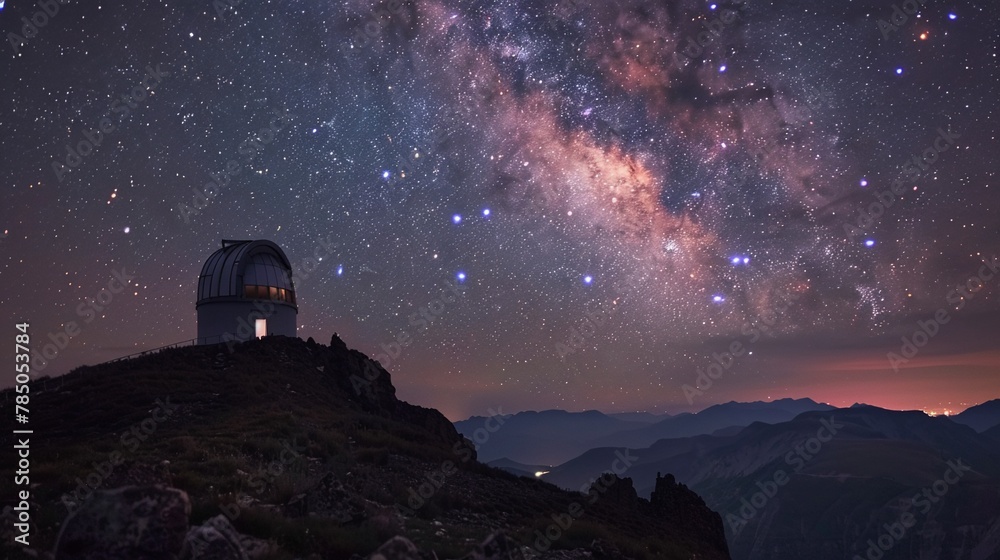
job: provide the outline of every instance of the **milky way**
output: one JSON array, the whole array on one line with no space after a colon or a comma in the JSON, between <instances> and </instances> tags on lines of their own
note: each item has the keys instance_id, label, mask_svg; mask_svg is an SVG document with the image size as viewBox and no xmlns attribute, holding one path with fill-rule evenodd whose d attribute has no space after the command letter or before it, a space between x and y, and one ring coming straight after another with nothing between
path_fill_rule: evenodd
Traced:
<instances>
[{"instance_id":1,"label":"milky way","mask_svg":"<svg viewBox=\"0 0 1000 560\"><path fill-rule=\"evenodd\" d=\"M2 170L8 188L0 214L3 306L10 320L30 318L37 334L58 333L122 266L135 273L133 285L102 308L49 366L49 374L194 337L194 283L202 262L223 239L268 238L283 246L297 268L300 334L326 342L333 332L388 364L403 397L459 417L494 407L677 410L724 400L810 396L841 405L859 400L911 408L959 407L996 388L997 287L989 282L959 311L946 294L998 254L997 137L997 9L992 4L931 2L902 19L881 2L514 2L247 2L64 5L32 34L21 29L37 6L8 6L0 17L8 42L3 68ZM885 358L921 320L944 307L960 317L900 373ZM754 347L694 403L681 390L735 340ZM465 289L462 297L419 326L411 319L452 282ZM66 152L89 138L95 145L72 166ZM391 343L401 331L414 342L394 353ZM165 73L152 89L143 77L160 66ZM767 318L766 334L750 342L752 332ZM112 126L96 141L104 117ZM202 196L213 179L219 192Z\"/></svg>"}]
</instances>

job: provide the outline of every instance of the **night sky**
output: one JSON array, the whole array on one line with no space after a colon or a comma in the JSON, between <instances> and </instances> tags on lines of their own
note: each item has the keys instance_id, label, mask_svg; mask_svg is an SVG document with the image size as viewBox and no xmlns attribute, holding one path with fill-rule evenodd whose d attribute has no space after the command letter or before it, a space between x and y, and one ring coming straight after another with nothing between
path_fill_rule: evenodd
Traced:
<instances>
[{"instance_id":1,"label":"night sky","mask_svg":"<svg viewBox=\"0 0 1000 560\"><path fill-rule=\"evenodd\" d=\"M0 140L0 302L13 339L15 320L29 320L37 350L75 321L78 332L38 374L49 375L195 337L195 286L203 261L226 239L270 239L282 246L295 267L300 336L327 343L336 330L349 345L381 359L403 399L439 409L454 420L492 408L678 412L725 401L809 397L843 407L860 401L891 408L957 411L1000 395L1000 274L990 271L1000 253L1000 112L1000 6L990 0L926 0L926 4L865 1L809 2L423 0L374 4L363 1L70 2L27 33L21 17L43 21L41 8L26 1L0 0L2 125ZM134 277L105 305L88 306L117 276ZM901 337L912 338L920 322L932 333L908 360ZM697 392L699 369L717 376Z\"/></svg>"}]
</instances>

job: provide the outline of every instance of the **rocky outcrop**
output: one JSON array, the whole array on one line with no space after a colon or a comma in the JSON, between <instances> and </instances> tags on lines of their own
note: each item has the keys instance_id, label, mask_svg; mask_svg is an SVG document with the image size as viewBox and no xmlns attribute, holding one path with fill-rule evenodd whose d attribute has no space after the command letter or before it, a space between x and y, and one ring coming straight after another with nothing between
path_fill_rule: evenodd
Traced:
<instances>
[{"instance_id":1,"label":"rocky outcrop","mask_svg":"<svg viewBox=\"0 0 1000 560\"><path fill-rule=\"evenodd\" d=\"M670 526L682 533L703 535L720 550L728 550L728 546L721 515L709 508L701 497L685 485L677 482L672 474L661 477L657 472L654 490L650 497L650 505L659 515L663 516Z\"/></svg>"}]
</instances>

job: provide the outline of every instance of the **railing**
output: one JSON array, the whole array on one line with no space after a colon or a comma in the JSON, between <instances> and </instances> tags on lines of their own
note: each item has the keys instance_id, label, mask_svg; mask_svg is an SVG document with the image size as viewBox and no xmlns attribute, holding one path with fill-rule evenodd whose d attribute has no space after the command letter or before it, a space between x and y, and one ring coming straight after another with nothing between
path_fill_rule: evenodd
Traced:
<instances>
[{"instance_id":1,"label":"railing","mask_svg":"<svg viewBox=\"0 0 1000 560\"><path fill-rule=\"evenodd\" d=\"M149 355L168 349L194 345L204 345L224 342L222 335L203 338L196 338L174 343L148 350L123 356L106 362L111 363L131 359L137 357Z\"/></svg>"}]
</instances>

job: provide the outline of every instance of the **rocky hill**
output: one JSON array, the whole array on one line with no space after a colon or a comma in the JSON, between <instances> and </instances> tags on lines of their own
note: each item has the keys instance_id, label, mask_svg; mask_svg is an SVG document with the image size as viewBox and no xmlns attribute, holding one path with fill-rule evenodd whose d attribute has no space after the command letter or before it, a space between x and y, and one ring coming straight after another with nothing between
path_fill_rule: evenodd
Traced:
<instances>
[{"instance_id":1,"label":"rocky hill","mask_svg":"<svg viewBox=\"0 0 1000 560\"><path fill-rule=\"evenodd\" d=\"M630 479L607 475L572 493L532 478L519 477L478 463L474 444L461 436L441 413L397 400L389 372L361 353L350 349L335 335L329 344L272 336L233 346L218 345L177 348L136 359L80 368L59 378L31 382L31 547L13 544L12 506L4 509L4 556L67 559L126 558L281 559L304 558L670 558L729 559L721 518L695 494L669 476L658 477L650 500L638 497ZM14 479L11 435L2 435L5 458L0 467L3 480ZM13 392L0 394L0 415L13 416ZM618 463L608 468L624 474L628 464Z\"/></svg>"}]
</instances>

